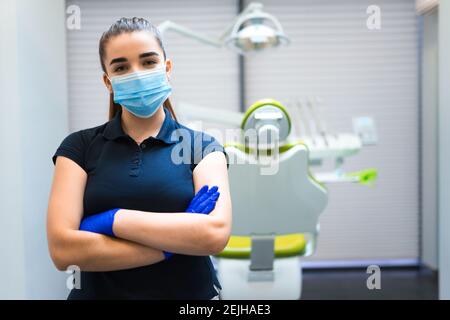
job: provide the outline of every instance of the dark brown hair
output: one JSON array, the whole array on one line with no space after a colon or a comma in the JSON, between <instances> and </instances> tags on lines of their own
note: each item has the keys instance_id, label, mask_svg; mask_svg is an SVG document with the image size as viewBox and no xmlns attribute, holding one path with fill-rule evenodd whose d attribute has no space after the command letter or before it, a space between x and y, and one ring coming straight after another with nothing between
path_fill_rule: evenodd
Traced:
<instances>
[{"instance_id":1,"label":"dark brown hair","mask_svg":"<svg viewBox=\"0 0 450 320\"><path fill-rule=\"evenodd\" d=\"M99 56L102 69L106 74L106 69L104 61L105 53L105 48L109 40L114 37L123 33L129 33L137 31L148 31L156 38L164 54L164 62L166 59L166 52L163 44L161 35L157 27L148 21L142 18L132 17L134 18L125 18L123 17L118 20L106 31L102 35L99 42ZM121 107L121 105L114 102L113 92L110 95L109 119L112 119ZM167 98L162 105L170 111L173 118L177 120L176 116L169 98Z\"/></svg>"}]
</instances>

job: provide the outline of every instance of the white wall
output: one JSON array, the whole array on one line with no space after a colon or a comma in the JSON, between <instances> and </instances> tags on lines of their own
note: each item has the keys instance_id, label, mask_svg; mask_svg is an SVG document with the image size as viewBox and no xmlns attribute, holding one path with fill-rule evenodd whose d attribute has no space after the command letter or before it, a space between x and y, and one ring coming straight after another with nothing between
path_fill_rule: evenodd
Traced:
<instances>
[{"instance_id":1,"label":"white wall","mask_svg":"<svg viewBox=\"0 0 450 320\"><path fill-rule=\"evenodd\" d=\"M0 1L0 20L2 24L0 31L1 44L0 51L0 98L0 104L2 115L0 119L0 145L1 149L0 158L0 169L1 173L0 186L0 252L1 256L0 273L2 277L2 286L0 286L0 299L23 297L25 292L24 265L24 246L22 212L21 208L22 202L22 175L21 168L16 164L20 156L20 139L18 135L21 126L17 65L17 42L16 7L13 0ZM4 45L8 43L8 48Z\"/></svg>"},{"instance_id":2,"label":"white wall","mask_svg":"<svg viewBox=\"0 0 450 320\"><path fill-rule=\"evenodd\" d=\"M421 205L421 212L422 216L421 223L421 257L422 263L436 271L438 264L438 219L437 200L438 182L437 159L438 111L438 13L437 10L423 16L422 69L422 92L421 115L422 126L421 133L422 162L421 166L422 173L421 192L422 198Z\"/></svg>"},{"instance_id":3,"label":"white wall","mask_svg":"<svg viewBox=\"0 0 450 320\"><path fill-rule=\"evenodd\" d=\"M66 73L65 30L65 2L58 0L1 0L0 5L0 36L2 40L0 46L0 103L2 110L0 140L1 159L0 200L0 272L2 279L0 290L0 299L32 299L65 298L68 292L65 286L66 274L58 272L53 265L49 256L46 237L46 213L53 170L51 158L57 146L68 131Z\"/></svg>"},{"instance_id":4,"label":"white wall","mask_svg":"<svg viewBox=\"0 0 450 320\"><path fill-rule=\"evenodd\" d=\"M450 155L450 89L450 1L440 1L439 14L439 196L439 277L439 293L440 299L450 299L450 195L450 167L449 163Z\"/></svg>"}]
</instances>

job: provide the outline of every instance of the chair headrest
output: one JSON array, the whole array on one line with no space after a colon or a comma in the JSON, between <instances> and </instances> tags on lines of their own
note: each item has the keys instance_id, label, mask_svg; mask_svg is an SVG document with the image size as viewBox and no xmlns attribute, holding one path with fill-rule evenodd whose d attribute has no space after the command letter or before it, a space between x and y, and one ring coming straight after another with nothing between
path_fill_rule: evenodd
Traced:
<instances>
[{"instance_id":1,"label":"chair headrest","mask_svg":"<svg viewBox=\"0 0 450 320\"><path fill-rule=\"evenodd\" d=\"M264 134L264 131L277 131L279 141L284 141L289 135L291 131L291 120L289 114L284 106L280 102L273 99L263 99L256 102L248 108L244 115L241 125L241 129L245 132L250 129L253 129L260 133Z\"/></svg>"}]
</instances>

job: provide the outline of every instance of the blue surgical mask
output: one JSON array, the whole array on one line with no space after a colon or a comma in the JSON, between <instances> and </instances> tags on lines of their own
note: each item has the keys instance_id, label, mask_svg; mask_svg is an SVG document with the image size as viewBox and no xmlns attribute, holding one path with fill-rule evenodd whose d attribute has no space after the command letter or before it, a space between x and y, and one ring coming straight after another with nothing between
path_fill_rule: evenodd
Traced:
<instances>
[{"instance_id":1,"label":"blue surgical mask","mask_svg":"<svg viewBox=\"0 0 450 320\"><path fill-rule=\"evenodd\" d=\"M166 76L165 66L156 69L145 71L139 71L121 76L115 76L110 79L114 95L114 102L115 102L123 106L131 113L138 117L145 118L151 117L158 109L172 92L172 88L168 82Z\"/></svg>"}]
</instances>

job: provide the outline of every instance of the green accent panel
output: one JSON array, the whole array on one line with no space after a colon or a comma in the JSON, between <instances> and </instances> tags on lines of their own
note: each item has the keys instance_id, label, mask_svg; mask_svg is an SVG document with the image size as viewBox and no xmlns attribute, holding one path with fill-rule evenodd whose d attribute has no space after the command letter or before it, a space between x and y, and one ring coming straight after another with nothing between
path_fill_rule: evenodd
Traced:
<instances>
[{"instance_id":1,"label":"green accent panel","mask_svg":"<svg viewBox=\"0 0 450 320\"><path fill-rule=\"evenodd\" d=\"M246 153L251 153L255 151L255 149L254 148L246 147L242 143L238 142L228 142L223 144L224 147L234 147ZM306 144L301 140L296 141L292 142L279 146L279 152L280 154L287 151L291 148L297 145L301 144L308 148ZM271 153L269 148L268 153L269 156Z\"/></svg>"},{"instance_id":2,"label":"green accent panel","mask_svg":"<svg viewBox=\"0 0 450 320\"><path fill-rule=\"evenodd\" d=\"M279 153L282 153L287 151L293 147L297 145L303 145L308 149L308 153L309 151L308 147L302 140L298 140L298 141L291 142L283 145L279 147Z\"/></svg>"},{"instance_id":3,"label":"green accent panel","mask_svg":"<svg viewBox=\"0 0 450 320\"><path fill-rule=\"evenodd\" d=\"M378 169L372 168L371 168L359 171L346 174L348 175L346 176L353 177L358 177L359 179L359 183L363 185L373 186L378 177L377 170Z\"/></svg>"},{"instance_id":4,"label":"green accent panel","mask_svg":"<svg viewBox=\"0 0 450 320\"><path fill-rule=\"evenodd\" d=\"M304 234L289 234L283 235L275 236L275 257L288 257L301 255L305 254L307 241L306 240ZM220 253L215 256L219 257L228 258L249 259L251 251L251 237L247 236L231 236L225 249Z\"/></svg>"},{"instance_id":5,"label":"green accent panel","mask_svg":"<svg viewBox=\"0 0 450 320\"><path fill-rule=\"evenodd\" d=\"M251 153L253 150L253 148L245 147L242 143L236 142L228 142L223 144L224 148L230 147L234 147L243 152L247 153Z\"/></svg>"},{"instance_id":6,"label":"green accent panel","mask_svg":"<svg viewBox=\"0 0 450 320\"><path fill-rule=\"evenodd\" d=\"M245 124L248 118L252 112L258 108L259 108L266 105L273 105L279 107L285 114L288 120L289 125L288 134L289 135L291 131L291 120L289 114L286 109L279 101L272 99L261 99L263 100L259 100L249 107L246 111L244 115L244 117L241 124L241 129L244 129Z\"/></svg>"}]
</instances>

